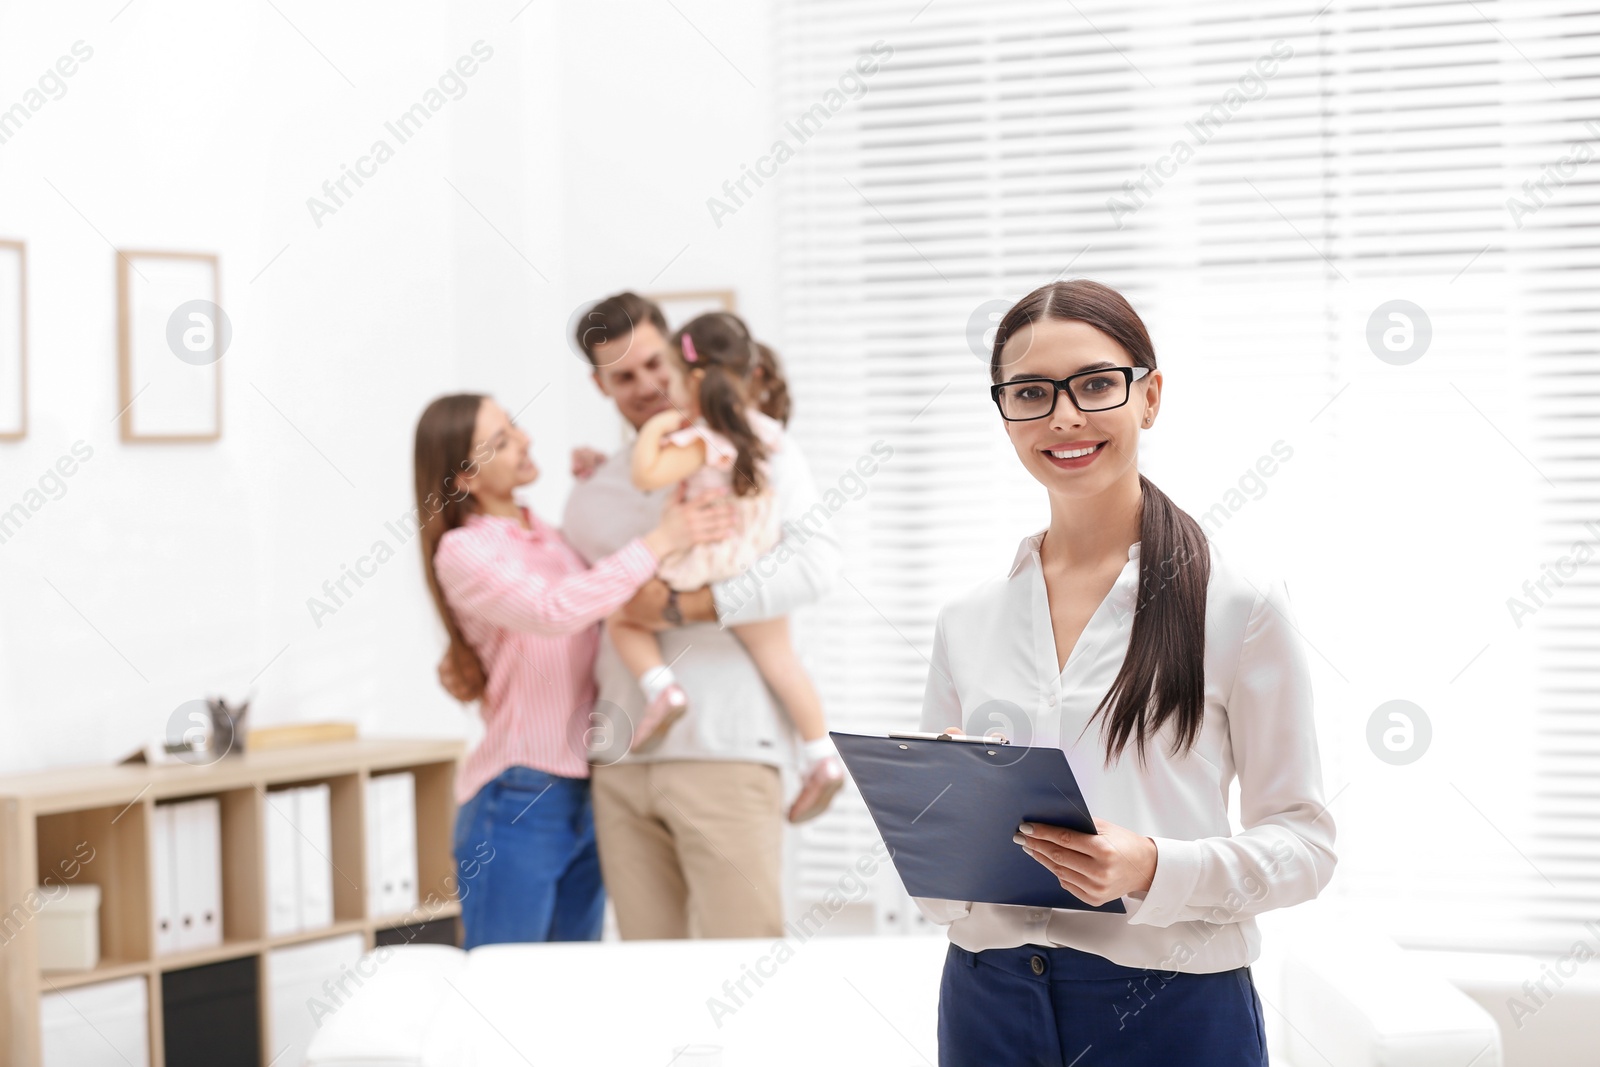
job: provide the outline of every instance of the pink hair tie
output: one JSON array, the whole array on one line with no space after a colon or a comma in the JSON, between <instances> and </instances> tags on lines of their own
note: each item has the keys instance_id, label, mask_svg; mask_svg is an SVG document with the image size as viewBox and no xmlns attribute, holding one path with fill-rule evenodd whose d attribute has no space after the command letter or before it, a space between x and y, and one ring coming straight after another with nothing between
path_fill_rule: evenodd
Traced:
<instances>
[{"instance_id":1,"label":"pink hair tie","mask_svg":"<svg viewBox=\"0 0 1600 1067\"><path fill-rule=\"evenodd\" d=\"M693 363L698 361L698 356L691 337L686 332L682 337L681 342L684 358L686 362Z\"/></svg>"}]
</instances>

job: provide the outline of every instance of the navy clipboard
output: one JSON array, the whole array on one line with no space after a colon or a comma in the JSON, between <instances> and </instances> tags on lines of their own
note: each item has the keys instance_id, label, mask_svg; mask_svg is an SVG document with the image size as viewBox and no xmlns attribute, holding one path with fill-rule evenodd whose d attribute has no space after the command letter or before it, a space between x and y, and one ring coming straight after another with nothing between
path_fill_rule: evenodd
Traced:
<instances>
[{"instance_id":1,"label":"navy clipboard","mask_svg":"<svg viewBox=\"0 0 1600 1067\"><path fill-rule=\"evenodd\" d=\"M910 896L1126 914L1120 898L1094 908L1072 895L1012 839L1020 822L1035 821L1093 833L1097 831L1062 749L952 740L829 732L856 783Z\"/></svg>"}]
</instances>

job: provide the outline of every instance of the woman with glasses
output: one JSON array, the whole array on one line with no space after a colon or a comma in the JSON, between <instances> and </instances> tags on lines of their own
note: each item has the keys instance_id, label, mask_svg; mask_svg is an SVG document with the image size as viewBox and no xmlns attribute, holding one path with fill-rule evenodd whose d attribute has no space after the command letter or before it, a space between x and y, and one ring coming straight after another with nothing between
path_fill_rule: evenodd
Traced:
<instances>
[{"instance_id":1,"label":"woman with glasses","mask_svg":"<svg viewBox=\"0 0 1600 1067\"><path fill-rule=\"evenodd\" d=\"M945 606L938 616L922 728L984 734L999 707L1034 745L1064 749L1099 833L1024 822L1012 839L1085 905L1122 901L1124 913L918 899L925 916L949 927L950 946L940 990L940 1066L999 1064L1247 1066L1267 1064L1262 1011L1250 968L1261 947L1254 915L1316 897L1335 868L1334 826L1325 806L1307 663L1282 582L1249 575L1209 543L1201 527L1138 471L1138 436L1154 424L1164 383L1146 327L1124 298L1104 285L1082 280L1049 284L1020 299L999 323L991 358L992 397L1019 460L1049 495L1050 524L1022 541L1008 572ZM1242 833L1231 833L1227 807L1230 784L1238 776Z\"/></svg>"}]
</instances>

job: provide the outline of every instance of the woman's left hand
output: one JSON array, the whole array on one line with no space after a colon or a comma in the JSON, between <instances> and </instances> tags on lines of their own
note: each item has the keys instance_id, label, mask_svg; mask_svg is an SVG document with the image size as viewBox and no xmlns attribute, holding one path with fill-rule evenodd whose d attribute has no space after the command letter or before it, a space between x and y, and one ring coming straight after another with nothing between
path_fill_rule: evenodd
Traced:
<instances>
[{"instance_id":1,"label":"woman's left hand","mask_svg":"<svg viewBox=\"0 0 1600 1067\"><path fill-rule=\"evenodd\" d=\"M608 458L607 454L598 450L584 446L578 446L573 449L571 457L571 473L576 480L585 480L593 474Z\"/></svg>"},{"instance_id":2,"label":"woman's left hand","mask_svg":"<svg viewBox=\"0 0 1600 1067\"><path fill-rule=\"evenodd\" d=\"M1100 833L1092 835L1067 828L1039 823L1024 823L1013 839L1057 878L1061 886L1089 905L1097 907L1131 893L1147 891L1151 885L1157 865L1157 849L1153 839L1096 817L1094 822Z\"/></svg>"}]
</instances>

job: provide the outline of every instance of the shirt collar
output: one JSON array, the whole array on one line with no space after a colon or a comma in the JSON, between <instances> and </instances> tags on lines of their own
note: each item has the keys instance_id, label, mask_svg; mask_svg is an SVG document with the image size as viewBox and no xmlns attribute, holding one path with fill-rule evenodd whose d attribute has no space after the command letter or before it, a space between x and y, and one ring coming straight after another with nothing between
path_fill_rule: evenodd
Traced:
<instances>
[{"instance_id":1,"label":"shirt collar","mask_svg":"<svg viewBox=\"0 0 1600 1067\"><path fill-rule=\"evenodd\" d=\"M527 520L528 528L524 528L518 520L509 516L492 515L476 512L467 518L467 524L487 523L500 524L508 528L513 532L534 541L542 540L549 534L546 526L526 505L519 505L520 510Z\"/></svg>"},{"instance_id":2,"label":"shirt collar","mask_svg":"<svg viewBox=\"0 0 1600 1067\"><path fill-rule=\"evenodd\" d=\"M1007 577L1014 577L1025 562L1031 559L1038 561L1040 546L1048 527L1039 531L1024 538L1020 543ZM1129 561L1136 561L1139 557L1141 542L1136 541L1129 548L1128 557Z\"/></svg>"}]
</instances>

